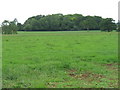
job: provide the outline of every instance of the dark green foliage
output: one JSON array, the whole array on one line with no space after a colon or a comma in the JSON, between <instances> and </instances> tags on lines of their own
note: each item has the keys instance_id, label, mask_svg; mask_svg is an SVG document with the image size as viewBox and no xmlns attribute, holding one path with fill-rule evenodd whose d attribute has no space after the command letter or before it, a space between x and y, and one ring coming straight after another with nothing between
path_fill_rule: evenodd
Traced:
<instances>
[{"instance_id":1,"label":"dark green foliage","mask_svg":"<svg viewBox=\"0 0 120 90\"><path fill-rule=\"evenodd\" d=\"M112 21L115 21L111 18L107 18L105 19L104 19L101 21L100 26L102 31L106 31L111 32L112 30L116 30L116 26L117 27L115 23Z\"/></svg>"},{"instance_id":2,"label":"dark green foliage","mask_svg":"<svg viewBox=\"0 0 120 90\"><path fill-rule=\"evenodd\" d=\"M15 18L13 22L12 20L11 22L7 20L3 20L5 21L2 23L2 34L17 34L18 27L17 24L17 20Z\"/></svg>"},{"instance_id":3,"label":"dark green foliage","mask_svg":"<svg viewBox=\"0 0 120 90\"><path fill-rule=\"evenodd\" d=\"M49 15L43 16L45 15L39 15L28 18L23 25L23 29L27 31L38 31L36 30L43 31L52 31L59 30L57 31L70 30L75 30L73 31L80 30L98 30L102 29L102 31L113 31L111 30L116 29L116 26L114 22L113 24L113 19L109 18L103 19L102 17L96 16L84 16L80 14L70 14L66 15L60 14L51 14L53 15Z\"/></svg>"},{"instance_id":4,"label":"dark green foliage","mask_svg":"<svg viewBox=\"0 0 120 90\"><path fill-rule=\"evenodd\" d=\"M120 32L120 21L118 21L117 26L117 31Z\"/></svg>"},{"instance_id":5,"label":"dark green foliage","mask_svg":"<svg viewBox=\"0 0 120 90\"><path fill-rule=\"evenodd\" d=\"M97 22L95 19L95 17L90 16L86 16L84 20L80 23L83 28L83 29L87 30L91 30L92 28L92 30L97 29L95 30L99 29L98 24L101 22ZM97 16L96 15L96 17L97 17ZM101 20L102 20L102 19L101 18Z\"/></svg>"},{"instance_id":6,"label":"dark green foliage","mask_svg":"<svg viewBox=\"0 0 120 90\"><path fill-rule=\"evenodd\" d=\"M17 23L18 30L23 30L23 25L21 23Z\"/></svg>"},{"instance_id":7,"label":"dark green foliage","mask_svg":"<svg viewBox=\"0 0 120 90\"><path fill-rule=\"evenodd\" d=\"M93 30L97 30L106 31L111 32L109 31L115 30L117 29L117 25L115 24L113 19L111 18L107 18L103 19L102 17L98 16L84 16L80 14L71 14L65 15L58 13L60 14L45 15L47 16L43 15L39 15L28 18L22 26L22 24L17 22L17 19L13 20L15 21L10 22L6 20L2 23L3 34L12 34L16 33L17 30L28 31L71 31L69 30L73 31L88 30L86 31ZM116 31L120 31L118 27L118 30ZM119 28L119 25L118 26Z\"/></svg>"},{"instance_id":8,"label":"dark green foliage","mask_svg":"<svg viewBox=\"0 0 120 90\"><path fill-rule=\"evenodd\" d=\"M118 25L118 30L120 33L120 25Z\"/></svg>"}]
</instances>

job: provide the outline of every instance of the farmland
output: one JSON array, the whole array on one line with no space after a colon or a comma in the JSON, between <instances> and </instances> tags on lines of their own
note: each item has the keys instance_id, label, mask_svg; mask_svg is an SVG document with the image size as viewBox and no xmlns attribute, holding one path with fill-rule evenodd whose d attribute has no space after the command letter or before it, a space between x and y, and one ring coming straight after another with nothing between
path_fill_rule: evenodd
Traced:
<instances>
[{"instance_id":1,"label":"farmland","mask_svg":"<svg viewBox=\"0 0 120 90\"><path fill-rule=\"evenodd\" d=\"M18 32L18 34L14 35L3 35L3 43L2 41L3 47L3 58L2 62L3 74L3 88L103 88L117 88L118 86L118 33L116 32L110 32L88 31L90 32L82 31L64 31L62 32Z\"/></svg>"}]
</instances>

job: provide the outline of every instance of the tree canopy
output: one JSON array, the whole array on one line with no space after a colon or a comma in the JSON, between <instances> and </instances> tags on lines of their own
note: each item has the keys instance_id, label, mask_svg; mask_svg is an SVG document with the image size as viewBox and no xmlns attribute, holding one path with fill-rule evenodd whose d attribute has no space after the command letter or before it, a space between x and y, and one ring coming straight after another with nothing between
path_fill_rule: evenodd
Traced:
<instances>
[{"instance_id":1,"label":"tree canopy","mask_svg":"<svg viewBox=\"0 0 120 90\"><path fill-rule=\"evenodd\" d=\"M64 15L60 13L56 14L48 15L39 15L28 18L24 23L25 24L18 23L17 19L15 19L12 21L11 22L7 20L3 21L2 26L3 32L1 33L6 34L16 34L17 32L17 30L28 31L73 31L88 30L86 31L93 30L97 30L106 31L111 32L109 31L115 30L117 29L117 25L118 26L120 27L120 24L118 23L119 25L115 24L114 20L111 18L103 18L99 16L84 16L81 14L70 14ZM120 30L119 30L116 31L120 31ZM118 30L119 28L120 29L119 27Z\"/></svg>"},{"instance_id":2,"label":"tree canopy","mask_svg":"<svg viewBox=\"0 0 120 90\"><path fill-rule=\"evenodd\" d=\"M2 23L2 34L17 34L18 27L17 24L17 19L15 19L12 21L4 20Z\"/></svg>"},{"instance_id":3,"label":"tree canopy","mask_svg":"<svg viewBox=\"0 0 120 90\"><path fill-rule=\"evenodd\" d=\"M113 30L117 27L115 23L112 22L115 21L111 18L105 18L107 19L103 19L100 24L101 26L100 27L102 31L108 31L109 32Z\"/></svg>"},{"instance_id":4,"label":"tree canopy","mask_svg":"<svg viewBox=\"0 0 120 90\"><path fill-rule=\"evenodd\" d=\"M53 14L51 15L39 15L28 18L23 25L23 30L29 31L33 30L31 31L38 31L36 30L43 31L49 31L53 30L51 31L60 30L58 31L67 30L65 31L70 30L98 30L107 31L111 31L115 29L116 29L116 24L115 24L113 19L111 18L103 18L99 16L84 16L80 14L70 14L66 15L60 14Z\"/></svg>"}]
</instances>

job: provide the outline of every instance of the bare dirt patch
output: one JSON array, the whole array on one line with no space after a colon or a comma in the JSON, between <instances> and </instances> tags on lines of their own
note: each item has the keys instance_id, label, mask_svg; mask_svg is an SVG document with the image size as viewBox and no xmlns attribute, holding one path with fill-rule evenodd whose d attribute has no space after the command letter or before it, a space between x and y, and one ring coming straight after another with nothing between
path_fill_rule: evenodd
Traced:
<instances>
[{"instance_id":1,"label":"bare dirt patch","mask_svg":"<svg viewBox=\"0 0 120 90\"><path fill-rule=\"evenodd\" d=\"M47 86L50 88L55 88L56 87L58 83L56 82L51 82L47 83Z\"/></svg>"},{"instance_id":2,"label":"bare dirt patch","mask_svg":"<svg viewBox=\"0 0 120 90\"><path fill-rule=\"evenodd\" d=\"M98 74L90 72L80 73L78 74L76 70L69 70L68 75L73 78L83 80L89 81L87 82L96 81L101 82L102 77L103 78L105 78L107 77L101 74Z\"/></svg>"},{"instance_id":3,"label":"bare dirt patch","mask_svg":"<svg viewBox=\"0 0 120 90\"><path fill-rule=\"evenodd\" d=\"M116 64L112 63L113 64L104 64L103 67L104 65L107 69L112 70L118 70L118 65L120 64Z\"/></svg>"}]
</instances>

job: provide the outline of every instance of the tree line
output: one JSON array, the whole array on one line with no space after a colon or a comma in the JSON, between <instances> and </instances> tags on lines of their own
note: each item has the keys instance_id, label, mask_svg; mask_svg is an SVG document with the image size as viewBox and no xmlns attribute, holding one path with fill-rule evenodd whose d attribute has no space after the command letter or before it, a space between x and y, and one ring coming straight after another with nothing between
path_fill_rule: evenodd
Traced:
<instances>
[{"instance_id":1,"label":"tree line","mask_svg":"<svg viewBox=\"0 0 120 90\"><path fill-rule=\"evenodd\" d=\"M68 31L66 30L73 30L71 31L78 30L98 30L107 31L109 32L116 29L117 26L112 18L103 18L99 16L84 16L80 14L70 14L66 15L60 14L53 14L51 15L39 15L28 18L23 25L23 30L29 31L31 30L35 31L34 30L38 31L36 30L52 31L57 30L61 31L62 30Z\"/></svg>"},{"instance_id":2,"label":"tree line","mask_svg":"<svg viewBox=\"0 0 120 90\"><path fill-rule=\"evenodd\" d=\"M2 23L3 34L5 34L6 31L8 31L6 34L16 33L17 30L22 31L74 31L87 30L85 31L94 30L98 30L105 31L109 32L113 30L120 31L120 24L118 21L117 25L114 20L111 18L103 18L99 16L84 16L81 14L69 14L65 15L61 14L54 14L50 15L39 15L28 18L24 23L25 24L18 23L16 18L14 21L10 22L6 20Z\"/></svg>"}]
</instances>

